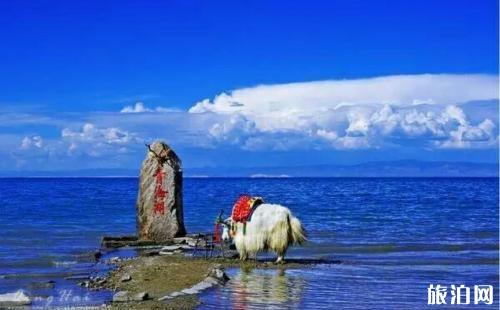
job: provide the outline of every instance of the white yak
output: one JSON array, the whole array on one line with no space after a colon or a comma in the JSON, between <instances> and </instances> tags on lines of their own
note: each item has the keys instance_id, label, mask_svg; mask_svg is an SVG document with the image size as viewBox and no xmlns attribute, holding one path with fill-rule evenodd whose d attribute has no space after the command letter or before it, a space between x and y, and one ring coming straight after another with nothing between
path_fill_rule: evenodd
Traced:
<instances>
[{"instance_id":1,"label":"white yak","mask_svg":"<svg viewBox=\"0 0 500 310\"><path fill-rule=\"evenodd\" d=\"M230 217L224 224L222 238L224 240L233 239L241 260L245 260L249 257L255 257L258 252L271 250L277 254L277 258L276 263L283 262L285 253L290 245L301 244L306 241L306 235L301 223L296 217L294 217L289 209L281 205L264 203L257 206L246 225L245 230L243 223L237 222L233 222ZM231 225L235 228L232 235L229 231Z\"/></svg>"}]
</instances>

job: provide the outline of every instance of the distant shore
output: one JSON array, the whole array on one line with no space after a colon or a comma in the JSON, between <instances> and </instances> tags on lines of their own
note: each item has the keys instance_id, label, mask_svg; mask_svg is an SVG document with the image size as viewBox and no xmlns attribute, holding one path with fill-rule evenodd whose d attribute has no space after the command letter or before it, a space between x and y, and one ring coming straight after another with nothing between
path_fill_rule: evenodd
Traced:
<instances>
[{"instance_id":1,"label":"distant shore","mask_svg":"<svg viewBox=\"0 0 500 310\"><path fill-rule=\"evenodd\" d=\"M323 164L288 166L222 167L184 167L183 172L184 178L319 178L363 178L368 177L373 178L382 177L431 178L437 177L441 178L466 177L488 178L493 177L498 178L499 165L497 161L485 162L431 161L408 160L397 160L393 161L378 161L348 164ZM63 177L72 178L86 177L95 178L99 177L106 178L136 178L139 174L139 169L114 169L105 168L101 169L55 170L48 171L32 170L6 170L0 171L0 178L17 177Z\"/></svg>"}]
</instances>

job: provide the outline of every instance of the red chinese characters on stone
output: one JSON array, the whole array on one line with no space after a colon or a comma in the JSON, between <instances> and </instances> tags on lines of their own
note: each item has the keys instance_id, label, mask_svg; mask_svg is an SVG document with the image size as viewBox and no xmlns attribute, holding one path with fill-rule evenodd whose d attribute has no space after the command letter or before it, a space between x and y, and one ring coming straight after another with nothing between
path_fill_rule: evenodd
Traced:
<instances>
[{"instance_id":1,"label":"red chinese characters on stone","mask_svg":"<svg viewBox=\"0 0 500 310\"><path fill-rule=\"evenodd\" d=\"M156 182L155 189L154 209L154 213L157 215L164 215L165 211L165 203L168 192L164 189L164 179L165 173L163 170L161 164L157 169L155 173Z\"/></svg>"}]
</instances>

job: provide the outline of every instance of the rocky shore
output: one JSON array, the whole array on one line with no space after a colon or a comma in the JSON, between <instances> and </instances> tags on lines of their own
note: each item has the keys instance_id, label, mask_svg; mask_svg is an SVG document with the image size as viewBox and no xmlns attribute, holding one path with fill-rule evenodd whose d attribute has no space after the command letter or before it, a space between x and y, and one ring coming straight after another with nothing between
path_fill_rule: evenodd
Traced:
<instances>
[{"instance_id":1,"label":"rocky shore","mask_svg":"<svg viewBox=\"0 0 500 310\"><path fill-rule=\"evenodd\" d=\"M111 272L101 287L115 291L110 309L194 309L198 303L195 290L190 294L180 293L204 281L215 268L223 273L223 267L208 260L187 258L180 254L168 256L143 256L118 263L116 269ZM213 285L223 284L225 274L220 277L220 282L214 281Z\"/></svg>"}]
</instances>

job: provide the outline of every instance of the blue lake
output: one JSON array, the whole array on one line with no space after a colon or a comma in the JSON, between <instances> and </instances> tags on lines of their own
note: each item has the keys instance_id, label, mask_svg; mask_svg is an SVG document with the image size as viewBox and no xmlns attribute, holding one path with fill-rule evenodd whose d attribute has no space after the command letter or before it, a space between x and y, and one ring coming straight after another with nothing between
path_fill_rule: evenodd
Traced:
<instances>
[{"instance_id":1,"label":"blue lake","mask_svg":"<svg viewBox=\"0 0 500 310\"><path fill-rule=\"evenodd\" d=\"M243 193L265 197L266 201L286 205L302 221L309 235L309 242L305 247L292 249L287 256L340 260L340 264L320 265L309 268L281 270L228 270L232 279L227 286L202 293L200 308L256 309L267 308L420 309L427 305L427 288L430 284L453 285L494 285L494 305L473 305L474 309L497 309L499 304L498 229L498 179L494 178L385 178L205 179L184 179L184 198L185 223L189 232L204 232L212 230L215 217L222 208L228 215L236 197ZM31 291L37 282L54 280L56 287L71 287L73 295L86 297L84 304L100 304L110 296L105 293L89 293L64 278L70 275L86 274L95 270L95 266L81 255L98 248L100 236L107 235L134 234L135 230L135 202L137 191L137 178L28 178L24 179L0 179L0 293L11 292L21 288ZM83 303L76 299L59 302L70 305ZM37 293L53 294L38 289Z\"/></svg>"}]
</instances>

